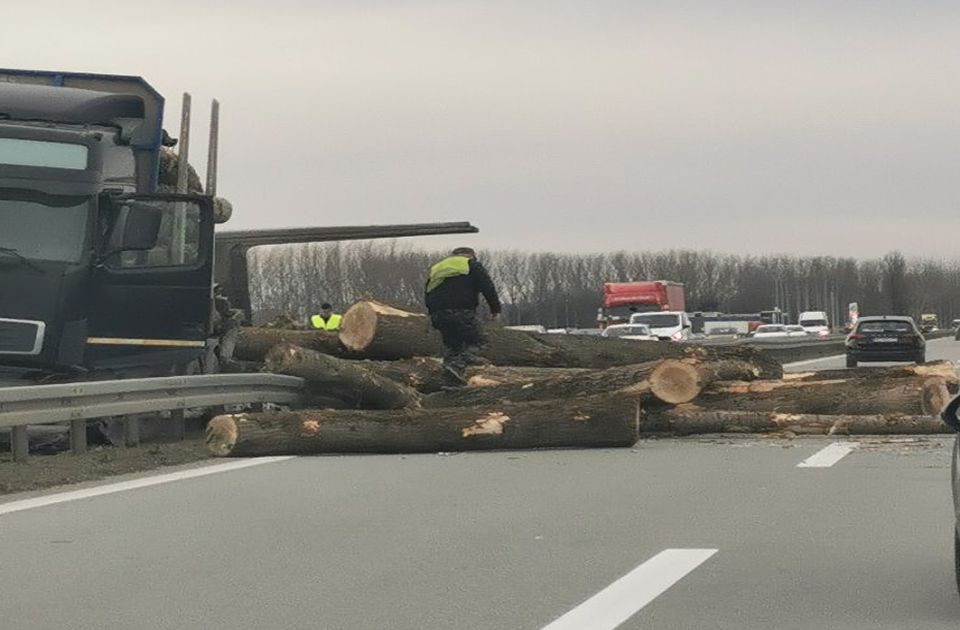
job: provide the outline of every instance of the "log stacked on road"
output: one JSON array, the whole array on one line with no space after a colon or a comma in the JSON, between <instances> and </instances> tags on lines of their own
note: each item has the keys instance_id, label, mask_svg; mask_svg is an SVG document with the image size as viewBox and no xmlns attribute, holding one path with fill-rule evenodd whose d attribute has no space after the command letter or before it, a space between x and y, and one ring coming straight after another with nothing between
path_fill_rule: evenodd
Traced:
<instances>
[{"instance_id":1,"label":"log stacked on road","mask_svg":"<svg viewBox=\"0 0 960 630\"><path fill-rule=\"evenodd\" d=\"M208 427L208 446L214 455L247 455L364 452L377 453L572 446L587 447L630 446L641 433L761 432L785 434L927 433L946 430L936 415L960 384L950 362L882 368L875 367L784 375L781 366L758 349L746 347L709 347L661 342L642 342L570 335L541 335L489 326L483 356L486 363L468 368L466 385L455 387L441 365L442 344L424 315L366 300L346 311L338 335L323 331L242 328L233 359L223 363L233 371L265 370L304 378L307 409L219 416Z\"/></svg>"},{"instance_id":2,"label":"log stacked on road","mask_svg":"<svg viewBox=\"0 0 960 630\"><path fill-rule=\"evenodd\" d=\"M473 450L566 447L630 447L638 438L639 404L635 396L607 395L578 400L572 404L564 400L504 404L481 409L466 408L413 409L393 411L314 410L217 416L208 425L206 440L209 451L216 456L251 456L281 454L348 453L407 453Z\"/></svg>"},{"instance_id":3,"label":"log stacked on road","mask_svg":"<svg viewBox=\"0 0 960 630\"><path fill-rule=\"evenodd\" d=\"M700 360L740 360L753 364L759 378L779 378L783 374L781 365L768 357L760 350L746 346L710 347L658 342L649 342L602 338L598 336L541 334L524 332L492 325L485 328L487 343L482 350L482 357L494 365L601 369L609 367L641 363L669 358L694 358ZM362 301L351 306L343 316L339 336L342 346L354 356L369 359L390 361L420 356L442 356L443 348L439 335L431 330L428 318L424 315L401 310L372 301Z\"/></svg>"}]
</instances>

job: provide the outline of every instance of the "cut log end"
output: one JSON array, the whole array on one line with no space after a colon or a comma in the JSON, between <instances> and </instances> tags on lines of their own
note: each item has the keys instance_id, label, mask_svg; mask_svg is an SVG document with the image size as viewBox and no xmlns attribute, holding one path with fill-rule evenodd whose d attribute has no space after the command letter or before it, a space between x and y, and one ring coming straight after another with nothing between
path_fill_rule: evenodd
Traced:
<instances>
[{"instance_id":1,"label":"cut log end","mask_svg":"<svg viewBox=\"0 0 960 630\"><path fill-rule=\"evenodd\" d=\"M208 452L212 455L219 457L225 457L230 455L237 442L239 432L238 423L239 417L235 415L221 415L213 418L208 424L206 429L205 440L207 446Z\"/></svg>"},{"instance_id":2,"label":"cut log end","mask_svg":"<svg viewBox=\"0 0 960 630\"><path fill-rule=\"evenodd\" d=\"M657 399L669 404L680 404L687 403L693 400L699 395L703 388L702 378L695 366L683 361L670 359L661 362L651 373L649 379L650 390Z\"/></svg>"},{"instance_id":3,"label":"cut log end","mask_svg":"<svg viewBox=\"0 0 960 630\"><path fill-rule=\"evenodd\" d=\"M944 379L937 377L932 377L925 379L922 390L921 399L922 412L927 415L934 416L939 416L941 411L951 398L947 385Z\"/></svg>"},{"instance_id":4,"label":"cut log end","mask_svg":"<svg viewBox=\"0 0 960 630\"><path fill-rule=\"evenodd\" d=\"M343 316L339 333L339 338L342 344L347 348L354 351L362 351L368 347L376 334L378 314L371 302L363 301L351 306Z\"/></svg>"}]
</instances>

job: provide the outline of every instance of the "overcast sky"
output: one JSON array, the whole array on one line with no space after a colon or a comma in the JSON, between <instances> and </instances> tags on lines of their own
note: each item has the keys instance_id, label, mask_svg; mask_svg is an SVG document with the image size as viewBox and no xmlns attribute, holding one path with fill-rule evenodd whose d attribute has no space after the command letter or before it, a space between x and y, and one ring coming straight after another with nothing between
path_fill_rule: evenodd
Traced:
<instances>
[{"instance_id":1,"label":"overcast sky","mask_svg":"<svg viewBox=\"0 0 960 630\"><path fill-rule=\"evenodd\" d=\"M734 253L771 252L871 256L896 248L910 254L954 257L960 249L960 3L933 1L752 1L434 1L182 0L71 3L38 0L4 7L0 31L0 62L4 66L142 75L168 97L167 128L176 134L180 92L194 94L198 137L205 135L207 101L217 95L223 106L220 193L234 201L235 214L229 229L470 219L482 232L462 240L480 247L583 251L695 248Z\"/></svg>"}]
</instances>

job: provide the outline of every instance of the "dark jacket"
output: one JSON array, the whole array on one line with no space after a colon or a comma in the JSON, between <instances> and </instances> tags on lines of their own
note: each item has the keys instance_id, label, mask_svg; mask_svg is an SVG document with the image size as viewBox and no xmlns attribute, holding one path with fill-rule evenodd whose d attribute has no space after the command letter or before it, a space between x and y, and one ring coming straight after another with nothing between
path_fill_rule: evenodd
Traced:
<instances>
[{"instance_id":1,"label":"dark jacket","mask_svg":"<svg viewBox=\"0 0 960 630\"><path fill-rule=\"evenodd\" d=\"M489 307L491 314L500 314L501 306L497 292L492 280L483 265L472 258L469 262L469 274L450 277L443 280L441 284L431 291L427 292L425 300L428 311L432 313L441 310L469 310L476 309L479 304L479 293L483 295Z\"/></svg>"}]
</instances>

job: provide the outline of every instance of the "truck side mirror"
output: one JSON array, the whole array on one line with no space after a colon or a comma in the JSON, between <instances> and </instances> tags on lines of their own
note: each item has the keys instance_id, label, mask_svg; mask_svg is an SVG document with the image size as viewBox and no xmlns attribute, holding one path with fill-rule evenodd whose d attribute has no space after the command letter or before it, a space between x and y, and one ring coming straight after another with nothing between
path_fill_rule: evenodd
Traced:
<instances>
[{"instance_id":1,"label":"truck side mirror","mask_svg":"<svg viewBox=\"0 0 960 630\"><path fill-rule=\"evenodd\" d=\"M162 219L162 213L159 208L145 204L129 203L125 205L126 213L120 245L120 249L126 251L144 251L152 249L157 245Z\"/></svg>"}]
</instances>

